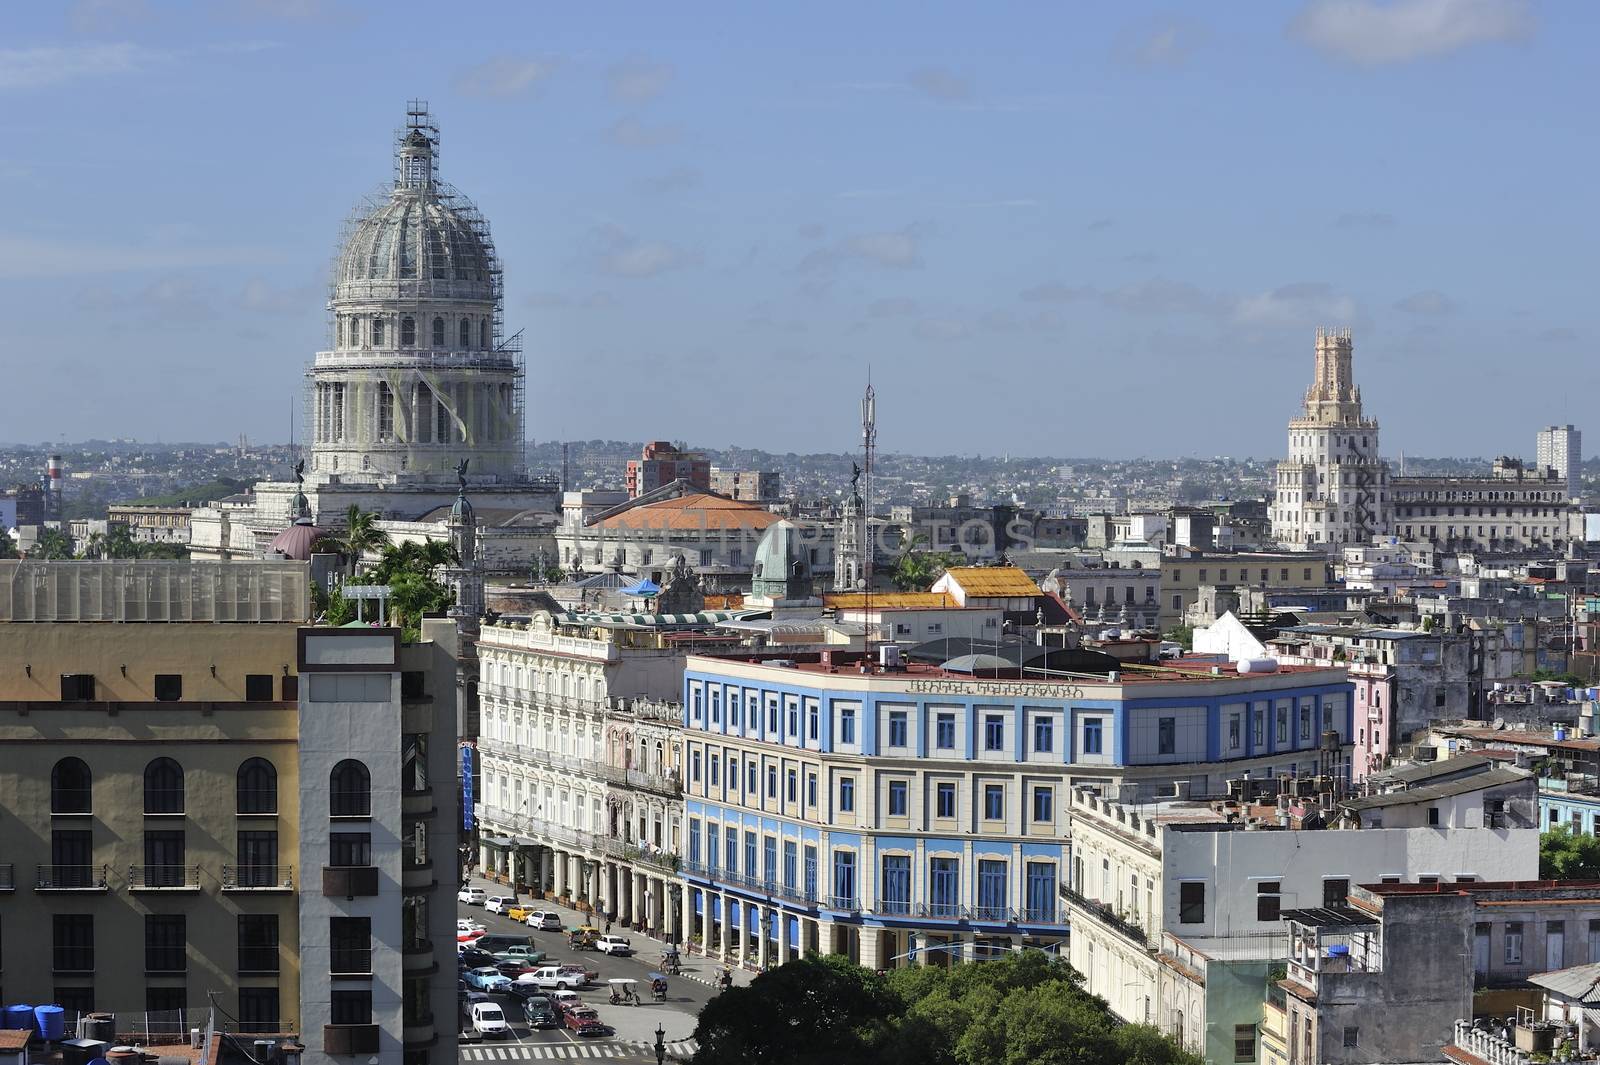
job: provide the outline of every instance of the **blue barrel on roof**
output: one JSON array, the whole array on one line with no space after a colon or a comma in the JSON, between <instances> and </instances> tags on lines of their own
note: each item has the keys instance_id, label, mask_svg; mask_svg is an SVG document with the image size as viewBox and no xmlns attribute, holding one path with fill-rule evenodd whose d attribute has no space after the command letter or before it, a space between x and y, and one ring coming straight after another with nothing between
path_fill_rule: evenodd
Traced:
<instances>
[{"instance_id":1,"label":"blue barrel on roof","mask_svg":"<svg viewBox=\"0 0 1600 1065\"><path fill-rule=\"evenodd\" d=\"M58 1005L40 1005L34 1011L37 1024L37 1029L42 1038L49 1041L60 1041L64 1035L65 1011Z\"/></svg>"},{"instance_id":2,"label":"blue barrel on roof","mask_svg":"<svg viewBox=\"0 0 1600 1065\"><path fill-rule=\"evenodd\" d=\"M18 1004L5 1007L3 1014L3 1028L12 1030L33 1029L35 1025L34 1007L26 1004Z\"/></svg>"}]
</instances>

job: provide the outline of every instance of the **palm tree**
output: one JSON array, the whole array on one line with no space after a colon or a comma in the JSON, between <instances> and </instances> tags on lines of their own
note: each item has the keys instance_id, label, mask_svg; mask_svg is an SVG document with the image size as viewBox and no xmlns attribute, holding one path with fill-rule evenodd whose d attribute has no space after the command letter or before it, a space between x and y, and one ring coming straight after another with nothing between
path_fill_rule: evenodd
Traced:
<instances>
[{"instance_id":1,"label":"palm tree","mask_svg":"<svg viewBox=\"0 0 1600 1065\"><path fill-rule=\"evenodd\" d=\"M71 540L64 532L54 528L45 528L40 533L34 545L28 553L31 559L64 560L73 558Z\"/></svg>"},{"instance_id":2,"label":"palm tree","mask_svg":"<svg viewBox=\"0 0 1600 1065\"><path fill-rule=\"evenodd\" d=\"M377 513L362 511L356 504L351 504L347 510L344 534L325 537L347 561L349 568L349 577L354 577L361 558L367 552L379 549L390 543L388 533L376 527Z\"/></svg>"},{"instance_id":3,"label":"palm tree","mask_svg":"<svg viewBox=\"0 0 1600 1065\"><path fill-rule=\"evenodd\" d=\"M400 575L408 573L429 578L439 567L459 565L459 556L453 545L445 541L428 540L424 541L406 541L399 544L391 544L383 549L382 558L372 571L372 577L376 583L389 583Z\"/></svg>"}]
</instances>

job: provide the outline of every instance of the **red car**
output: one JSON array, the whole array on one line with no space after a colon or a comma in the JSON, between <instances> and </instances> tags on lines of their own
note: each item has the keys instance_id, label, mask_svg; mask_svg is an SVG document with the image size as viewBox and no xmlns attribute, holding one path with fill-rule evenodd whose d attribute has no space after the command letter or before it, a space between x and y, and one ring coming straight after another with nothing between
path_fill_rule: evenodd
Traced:
<instances>
[{"instance_id":1,"label":"red car","mask_svg":"<svg viewBox=\"0 0 1600 1065\"><path fill-rule=\"evenodd\" d=\"M588 1007L579 1007L566 1011L564 1018L565 1027L579 1036L603 1036L611 1033L611 1029L600 1020L596 1011Z\"/></svg>"}]
</instances>

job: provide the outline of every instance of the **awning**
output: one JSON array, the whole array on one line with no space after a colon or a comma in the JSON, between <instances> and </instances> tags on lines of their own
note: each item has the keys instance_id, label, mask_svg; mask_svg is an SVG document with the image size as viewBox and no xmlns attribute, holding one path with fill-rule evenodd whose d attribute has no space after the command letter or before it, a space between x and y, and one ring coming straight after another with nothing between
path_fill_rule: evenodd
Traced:
<instances>
[{"instance_id":1,"label":"awning","mask_svg":"<svg viewBox=\"0 0 1600 1065\"><path fill-rule=\"evenodd\" d=\"M481 842L490 846L503 848L507 848L513 845L513 841L507 837L489 836L483 838Z\"/></svg>"}]
</instances>

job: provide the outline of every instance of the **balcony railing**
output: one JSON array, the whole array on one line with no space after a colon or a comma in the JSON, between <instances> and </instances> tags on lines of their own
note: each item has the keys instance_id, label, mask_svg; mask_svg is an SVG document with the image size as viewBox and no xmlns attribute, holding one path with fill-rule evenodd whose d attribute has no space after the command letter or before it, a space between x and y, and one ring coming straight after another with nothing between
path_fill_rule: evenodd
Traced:
<instances>
[{"instance_id":1,"label":"balcony railing","mask_svg":"<svg viewBox=\"0 0 1600 1065\"><path fill-rule=\"evenodd\" d=\"M479 808L478 818L496 830L512 834L541 838L597 851L603 848L603 839L590 832L571 828L538 818L526 816L498 807L484 805Z\"/></svg>"},{"instance_id":2,"label":"balcony railing","mask_svg":"<svg viewBox=\"0 0 1600 1065\"><path fill-rule=\"evenodd\" d=\"M858 897L851 895L828 895L825 900L825 905L830 909L843 912L860 912L860 903Z\"/></svg>"},{"instance_id":3,"label":"balcony railing","mask_svg":"<svg viewBox=\"0 0 1600 1065\"><path fill-rule=\"evenodd\" d=\"M1492 1065L1528 1065L1534 1059L1530 1052L1518 1049L1514 1044L1501 1039L1487 1031L1474 1028L1468 1020L1458 1019L1454 1022L1453 1041L1454 1046Z\"/></svg>"},{"instance_id":4,"label":"balcony railing","mask_svg":"<svg viewBox=\"0 0 1600 1065\"><path fill-rule=\"evenodd\" d=\"M278 891L294 889L293 867L272 865L223 865L221 872L221 886L224 891L257 890Z\"/></svg>"},{"instance_id":5,"label":"balcony railing","mask_svg":"<svg viewBox=\"0 0 1600 1065\"><path fill-rule=\"evenodd\" d=\"M1075 906L1090 913L1094 918L1119 932L1142 947L1148 947L1148 938L1144 928L1121 917L1109 906L1102 902L1087 897L1064 884L1059 887L1059 894Z\"/></svg>"},{"instance_id":6,"label":"balcony railing","mask_svg":"<svg viewBox=\"0 0 1600 1065\"><path fill-rule=\"evenodd\" d=\"M705 877L723 884L741 887L808 907L816 906L821 901L815 890L807 891L794 885L759 877L727 872L720 867L707 865L702 862L681 861L680 872Z\"/></svg>"},{"instance_id":7,"label":"balcony railing","mask_svg":"<svg viewBox=\"0 0 1600 1065\"><path fill-rule=\"evenodd\" d=\"M681 779L677 773L671 772L664 774L650 772L642 770L605 765L601 767L600 773L608 783L647 791L671 798L680 798L682 793Z\"/></svg>"},{"instance_id":8,"label":"balcony railing","mask_svg":"<svg viewBox=\"0 0 1600 1065\"><path fill-rule=\"evenodd\" d=\"M1022 912L1022 919L1025 923L1034 924L1064 924L1065 922L1059 917L1057 908L1053 906L1042 908L1025 908Z\"/></svg>"},{"instance_id":9,"label":"balcony railing","mask_svg":"<svg viewBox=\"0 0 1600 1065\"><path fill-rule=\"evenodd\" d=\"M599 842L601 851L611 856L627 861L652 865L667 871L676 872L682 865L680 858L676 855L656 847L641 847L635 844L614 838L601 838Z\"/></svg>"},{"instance_id":10,"label":"balcony railing","mask_svg":"<svg viewBox=\"0 0 1600 1065\"><path fill-rule=\"evenodd\" d=\"M1016 913L1005 906L986 906L980 905L972 908L972 918L977 921L993 923L1014 923L1016 919Z\"/></svg>"},{"instance_id":11,"label":"balcony railing","mask_svg":"<svg viewBox=\"0 0 1600 1065\"><path fill-rule=\"evenodd\" d=\"M877 903L875 912L881 915L896 916L910 916L912 911L910 901L903 899L880 899Z\"/></svg>"},{"instance_id":12,"label":"balcony railing","mask_svg":"<svg viewBox=\"0 0 1600 1065\"><path fill-rule=\"evenodd\" d=\"M916 909L916 915L920 917L938 919L967 919L970 915L970 911L958 904L950 902L930 902L917 904Z\"/></svg>"},{"instance_id":13,"label":"balcony railing","mask_svg":"<svg viewBox=\"0 0 1600 1065\"><path fill-rule=\"evenodd\" d=\"M196 865L158 865L154 866L130 866L128 872L128 886L130 890L154 890L158 889L181 890L198 890L200 886L200 867Z\"/></svg>"},{"instance_id":14,"label":"balcony railing","mask_svg":"<svg viewBox=\"0 0 1600 1065\"><path fill-rule=\"evenodd\" d=\"M109 865L56 865L42 864L37 866L35 889L43 891L106 891L109 885Z\"/></svg>"}]
</instances>

